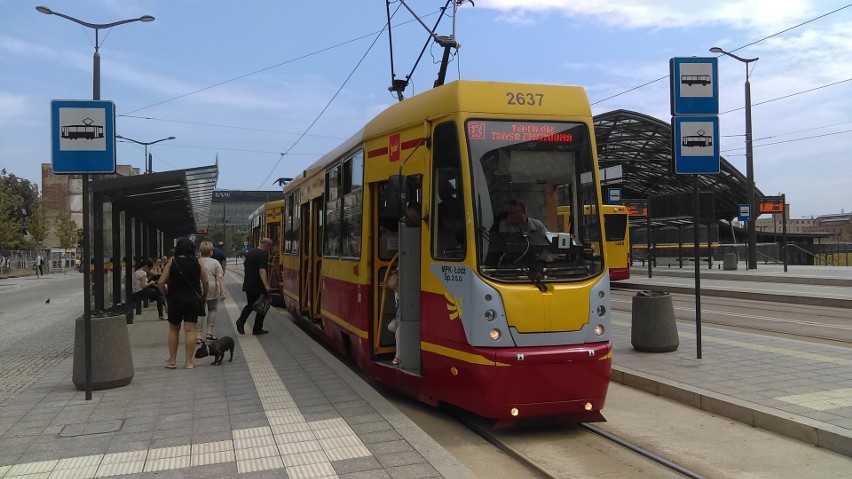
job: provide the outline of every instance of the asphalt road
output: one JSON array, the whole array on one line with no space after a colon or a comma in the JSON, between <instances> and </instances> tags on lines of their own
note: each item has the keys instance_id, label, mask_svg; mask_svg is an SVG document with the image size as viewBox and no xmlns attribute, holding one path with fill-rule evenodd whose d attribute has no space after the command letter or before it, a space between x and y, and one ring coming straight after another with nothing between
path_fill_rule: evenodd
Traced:
<instances>
[{"instance_id":1,"label":"asphalt road","mask_svg":"<svg viewBox=\"0 0 852 479\"><path fill-rule=\"evenodd\" d=\"M75 271L67 274L57 273L38 278L34 276L0 279L0 405L30 385L61 361L73 355L75 320L83 315L83 276Z\"/></svg>"}]
</instances>

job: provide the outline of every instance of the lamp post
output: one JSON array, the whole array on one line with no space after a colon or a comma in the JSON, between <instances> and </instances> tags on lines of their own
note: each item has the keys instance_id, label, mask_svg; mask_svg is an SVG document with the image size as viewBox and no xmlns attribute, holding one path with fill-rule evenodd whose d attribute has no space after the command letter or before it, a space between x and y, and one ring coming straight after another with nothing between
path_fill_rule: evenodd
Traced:
<instances>
[{"instance_id":1,"label":"lamp post","mask_svg":"<svg viewBox=\"0 0 852 479\"><path fill-rule=\"evenodd\" d=\"M752 58L748 59L737 56L718 47L714 47L709 50L715 53L721 53L737 60L745 64L746 72L745 83L744 87L745 91L745 126L747 190L746 197L747 202L750 206L751 218L747 225L747 269L756 269L757 265L756 237L755 224L758 215L756 205L753 155L751 101L749 75L749 63L757 61L759 57Z\"/></svg>"},{"instance_id":2,"label":"lamp post","mask_svg":"<svg viewBox=\"0 0 852 479\"><path fill-rule=\"evenodd\" d=\"M177 139L173 136L163 138L150 142L143 142L130 138L119 135L116 135L116 138L135 143L144 146L145 152L145 156L146 174L152 173L152 161L148 154L148 146L164 141Z\"/></svg>"},{"instance_id":3,"label":"lamp post","mask_svg":"<svg viewBox=\"0 0 852 479\"><path fill-rule=\"evenodd\" d=\"M90 216L89 203L90 195L89 174L82 174L83 190L83 252L81 266L84 276L84 310L83 314L85 343L84 347L85 365L85 398L89 401L92 397L91 307L90 236ZM103 24L89 23L61 13L53 11L45 6L37 6L36 10L41 13L49 15L55 15L91 29L95 29L95 50L93 56L93 100L100 100L100 65L99 42L99 29L105 29L132 22L150 22L154 20L154 16L146 15L137 18L129 19Z\"/></svg>"}]
</instances>

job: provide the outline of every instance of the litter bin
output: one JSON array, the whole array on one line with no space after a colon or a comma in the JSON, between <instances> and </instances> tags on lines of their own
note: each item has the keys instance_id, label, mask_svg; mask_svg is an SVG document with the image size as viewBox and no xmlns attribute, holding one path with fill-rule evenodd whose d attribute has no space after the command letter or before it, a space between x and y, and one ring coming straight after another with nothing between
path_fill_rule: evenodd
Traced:
<instances>
[{"instance_id":1,"label":"litter bin","mask_svg":"<svg viewBox=\"0 0 852 479\"><path fill-rule=\"evenodd\" d=\"M120 311L97 311L92 313L91 320L92 386L92 390L100 390L116 388L129 384L132 380L134 373L125 309L121 307ZM85 323L82 317L76 320L72 379L75 386L78 390L85 390Z\"/></svg>"},{"instance_id":2,"label":"litter bin","mask_svg":"<svg viewBox=\"0 0 852 479\"><path fill-rule=\"evenodd\" d=\"M669 293L660 291L640 291L632 298L632 311L631 342L635 350L645 352L669 352L677 350L679 341L672 300Z\"/></svg>"},{"instance_id":3,"label":"litter bin","mask_svg":"<svg viewBox=\"0 0 852 479\"><path fill-rule=\"evenodd\" d=\"M725 253L723 256L723 270L737 270L738 266L738 259L736 253Z\"/></svg>"}]
</instances>

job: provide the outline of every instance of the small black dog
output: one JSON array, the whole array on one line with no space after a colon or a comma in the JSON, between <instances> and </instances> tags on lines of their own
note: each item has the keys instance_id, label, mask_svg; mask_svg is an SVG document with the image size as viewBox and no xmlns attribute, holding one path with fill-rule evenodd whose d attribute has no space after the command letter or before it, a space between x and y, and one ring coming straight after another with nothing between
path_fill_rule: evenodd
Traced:
<instances>
[{"instance_id":1,"label":"small black dog","mask_svg":"<svg viewBox=\"0 0 852 479\"><path fill-rule=\"evenodd\" d=\"M215 341L203 342L199 348L195 353L195 358L199 359L209 356L214 356L214 360L213 365L221 365L226 351L230 351L229 362L232 362L235 343L231 337L227 336L224 336Z\"/></svg>"}]
</instances>

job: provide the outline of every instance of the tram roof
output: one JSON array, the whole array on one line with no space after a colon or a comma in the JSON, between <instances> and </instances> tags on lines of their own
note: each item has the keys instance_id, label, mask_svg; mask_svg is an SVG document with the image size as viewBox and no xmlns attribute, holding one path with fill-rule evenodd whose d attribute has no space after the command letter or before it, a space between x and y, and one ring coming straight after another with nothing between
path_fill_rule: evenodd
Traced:
<instances>
[{"instance_id":1,"label":"tram roof","mask_svg":"<svg viewBox=\"0 0 852 479\"><path fill-rule=\"evenodd\" d=\"M101 193L117 208L127 211L144 222L164 232L177 236L199 231L208 227L211 201L218 177L218 165L153 173L149 174L100 179L92 184L93 193Z\"/></svg>"},{"instance_id":2,"label":"tram roof","mask_svg":"<svg viewBox=\"0 0 852 479\"><path fill-rule=\"evenodd\" d=\"M617 166L622 167L622 177L612 182L622 188L621 199L648 199L653 196L694 191L693 175L677 175L672 172L672 129L670 124L645 114L627 110L616 110L594 116L594 124L598 153L599 165L601 169ZM747 178L723 157L720 157L720 173L715 175L699 175L699 189L703 192L711 191L714 195L714 206L713 219L729 221L739 215L739 206L746 198ZM386 122L373 120L346 141L314 163L288 185L291 189L361 143L365 137L387 128ZM410 106L417 101L430 99L429 91L402 102ZM388 110L399 114L393 115L395 120L403 120L399 116L405 110L396 105ZM692 223L691 216L682 218L684 223ZM764 195L757 187L754 192L758 197ZM677 218L668 218L667 223L678 222Z\"/></svg>"},{"instance_id":3,"label":"tram roof","mask_svg":"<svg viewBox=\"0 0 852 479\"><path fill-rule=\"evenodd\" d=\"M672 129L669 123L641 113L625 110L616 110L594 116L594 123L600 169L618 166L622 167L622 177L611 182L621 186L621 199L647 199L652 196L676 193L694 192L693 175L675 175L672 170ZM701 192L710 191L714 193L714 220L730 220L738 216L738 205L746 200L747 178L721 156L720 173L715 175L699 175L699 188ZM764 195L756 187L755 194L759 197Z\"/></svg>"}]
</instances>

